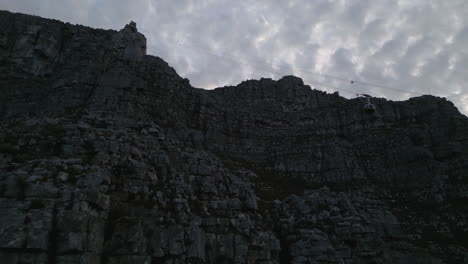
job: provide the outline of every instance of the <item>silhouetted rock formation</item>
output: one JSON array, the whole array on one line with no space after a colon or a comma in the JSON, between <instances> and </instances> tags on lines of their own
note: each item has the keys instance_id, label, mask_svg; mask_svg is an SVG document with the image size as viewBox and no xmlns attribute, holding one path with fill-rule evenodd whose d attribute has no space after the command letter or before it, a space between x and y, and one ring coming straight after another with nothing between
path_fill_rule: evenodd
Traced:
<instances>
[{"instance_id":1,"label":"silhouetted rock formation","mask_svg":"<svg viewBox=\"0 0 468 264\"><path fill-rule=\"evenodd\" d=\"M468 263L468 119L457 111L453 104L441 98L424 96L401 102L373 98L378 113L367 116L362 109L364 101L313 90L296 77L287 76L277 81L266 79L246 81L235 87L223 87L211 91L193 88L160 58L146 55L146 41L132 22L120 31L94 29L31 16L0 11L0 263L18 263L338 263Z\"/></svg>"}]
</instances>

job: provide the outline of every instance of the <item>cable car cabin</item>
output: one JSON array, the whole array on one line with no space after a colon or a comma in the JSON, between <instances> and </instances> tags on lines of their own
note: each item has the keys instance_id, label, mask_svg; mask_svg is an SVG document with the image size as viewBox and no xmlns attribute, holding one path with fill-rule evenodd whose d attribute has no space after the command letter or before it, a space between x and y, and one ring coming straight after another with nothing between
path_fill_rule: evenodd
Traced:
<instances>
[{"instance_id":1,"label":"cable car cabin","mask_svg":"<svg viewBox=\"0 0 468 264\"><path fill-rule=\"evenodd\" d=\"M362 97L366 99L366 103L363 107L364 112L368 114L374 114L376 111L376 106L373 104L372 104L370 100L371 96L367 94L356 94L356 96Z\"/></svg>"},{"instance_id":2,"label":"cable car cabin","mask_svg":"<svg viewBox=\"0 0 468 264\"><path fill-rule=\"evenodd\" d=\"M365 112L365 113L370 114L374 114L376 111L376 107L375 105L371 103L370 98L370 96L365 94L362 95L366 97L366 101L367 101L363 108Z\"/></svg>"},{"instance_id":3,"label":"cable car cabin","mask_svg":"<svg viewBox=\"0 0 468 264\"><path fill-rule=\"evenodd\" d=\"M364 108L365 113L370 114L374 114L376 110L376 109L375 105L369 102L368 103L364 105L363 110Z\"/></svg>"}]
</instances>

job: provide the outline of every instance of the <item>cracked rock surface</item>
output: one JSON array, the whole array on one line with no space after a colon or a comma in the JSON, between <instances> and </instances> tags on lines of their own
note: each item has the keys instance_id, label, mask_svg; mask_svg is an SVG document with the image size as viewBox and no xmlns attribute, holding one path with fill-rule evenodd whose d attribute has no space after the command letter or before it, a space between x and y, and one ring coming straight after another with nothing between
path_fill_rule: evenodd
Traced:
<instances>
[{"instance_id":1,"label":"cracked rock surface","mask_svg":"<svg viewBox=\"0 0 468 264\"><path fill-rule=\"evenodd\" d=\"M452 103L442 98L423 96L399 102L373 97L377 110L375 115L364 114L361 99L348 99L312 89L295 76L286 76L277 81L266 79L245 81L234 87L223 87L211 91L194 88L163 60L146 54L146 40L132 21L120 31L95 29L32 16L0 11L0 262L5 264L46 263L56 264L193 263L357 263L468 263L468 118L459 113Z\"/></svg>"}]
</instances>

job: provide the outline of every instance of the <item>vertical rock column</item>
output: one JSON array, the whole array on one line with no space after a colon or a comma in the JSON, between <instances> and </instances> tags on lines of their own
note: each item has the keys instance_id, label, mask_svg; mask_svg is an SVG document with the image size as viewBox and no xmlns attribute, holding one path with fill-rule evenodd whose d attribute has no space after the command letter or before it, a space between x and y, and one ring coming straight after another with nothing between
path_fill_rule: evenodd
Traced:
<instances>
[{"instance_id":1,"label":"vertical rock column","mask_svg":"<svg viewBox=\"0 0 468 264\"><path fill-rule=\"evenodd\" d=\"M137 27L135 22L132 21L122 29L113 37L114 49L118 52L120 56L122 56L126 59L137 61L140 61L146 54L146 39L144 35L138 32Z\"/></svg>"}]
</instances>

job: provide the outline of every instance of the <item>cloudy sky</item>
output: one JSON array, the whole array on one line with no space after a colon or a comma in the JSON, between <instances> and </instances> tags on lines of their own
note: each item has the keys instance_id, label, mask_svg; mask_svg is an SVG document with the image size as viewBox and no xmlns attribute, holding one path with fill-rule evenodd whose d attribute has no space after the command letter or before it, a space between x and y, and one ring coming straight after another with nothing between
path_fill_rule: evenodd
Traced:
<instances>
[{"instance_id":1,"label":"cloudy sky","mask_svg":"<svg viewBox=\"0 0 468 264\"><path fill-rule=\"evenodd\" d=\"M137 22L139 30L146 35L148 42L148 53L161 57L177 70L180 75L190 79L193 86L208 89L226 85L234 85L244 80L265 77L277 79L285 75L293 74L300 77L313 88L330 91L338 89L341 95L349 98L360 92L399 100L427 93L452 99L460 111L468 115L468 0L252 0L131 0L0 0L0 9L31 14L99 28L120 29L131 20Z\"/></svg>"}]
</instances>

